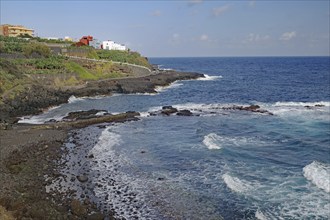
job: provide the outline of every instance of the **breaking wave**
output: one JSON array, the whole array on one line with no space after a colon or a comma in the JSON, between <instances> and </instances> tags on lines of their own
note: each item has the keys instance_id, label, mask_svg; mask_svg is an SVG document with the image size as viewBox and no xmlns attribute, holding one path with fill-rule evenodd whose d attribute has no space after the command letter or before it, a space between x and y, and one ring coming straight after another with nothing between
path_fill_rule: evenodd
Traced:
<instances>
[{"instance_id":1,"label":"breaking wave","mask_svg":"<svg viewBox=\"0 0 330 220\"><path fill-rule=\"evenodd\" d=\"M329 164L325 164L317 161L313 161L312 163L308 165L303 168L303 173L306 179L307 179L317 186L319 188L329 193L330 193L330 166Z\"/></svg>"},{"instance_id":2,"label":"breaking wave","mask_svg":"<svg viewBox=\"0 0 330 220\"><path fill-rule=\"evenodd\" d=\"M206 74L204 74L204 77L201 77L196 80L205 81L211 81L222 78L222 76L210 76Z\"/></svg>"},{"instance_id":3,"label":"breaking wave","mask_svg":"<svg viewBox=\"0 0 330 220\"><path fill-rule=\"evenodd\" d=\"M253 188L253 187L249 182L242 180L239 179L239 178L231 176L227 173L226 173L222 175L222 177L224 181L228 188L229 188L233 191L239 193L241 193L252 190Z\"/></svg>"},{"instance_id":4,"label":"breaking wave","mask_svg":"<svg viewBox=\"0 0 330 220\"><path fill-rule=\"evenodd\" d=\"M169 89L172 89L177 88L183 85L183 84L178 82L174 82L167 86L158 86L155 88L155 92L156 91L159 93Z\"/></svg>"},{"instance_id":5,"label":"breaking wave","mask_svg":"<svg viewBox=\"0 0 330 220\"><path fill-rule=\"evenodd\" d=\"M207 148L211 150L214 149L220 149L222 148L220 144L220 140L221 140L219 136L218 135L214 133L212 133L208 134L208 135L204 137L203 144L208 147Z\"/></svg>"}]
</instances>

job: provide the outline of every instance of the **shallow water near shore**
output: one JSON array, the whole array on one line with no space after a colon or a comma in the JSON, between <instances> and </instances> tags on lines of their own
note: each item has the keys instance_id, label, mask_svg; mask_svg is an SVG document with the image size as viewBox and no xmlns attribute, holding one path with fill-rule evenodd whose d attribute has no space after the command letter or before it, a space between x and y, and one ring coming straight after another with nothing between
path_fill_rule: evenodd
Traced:
<instances>
[{"instance_id":1,"label":"shallow water near shore","mask_svg":"<svg viewBox=\"0 0 330 220\"><path fill-rule=\"evenodd\" d=\"M207 75L206 80L177 81L168 88L158 90L159 94L118 95L107 97L76 99L72 98L70 102L28 120L41 123L53 118L61 118L72 111L95 109L105 110L112 113L130 111L141 111L141 120L122 124L88 127L77 132L66 146L71 149L72 158L67 158L69 167L80 157L80 166L73 172L77 175L84 172L89 178L90 193L94 194L93 199L104 210L116 210L116 217L157 219L330 219L330 212L330 85L329 57L268 57L266 58L154 58L149 60L155 64L161 64L163 68L199 72ZM161 109L164 105L170 105L180 110L187 109L196 115L188 117L178 116L151 116L150 113ZM230 107L240 105L246 106L254 104L274 115L229 109Z\"/></svg>"}]
</instances>

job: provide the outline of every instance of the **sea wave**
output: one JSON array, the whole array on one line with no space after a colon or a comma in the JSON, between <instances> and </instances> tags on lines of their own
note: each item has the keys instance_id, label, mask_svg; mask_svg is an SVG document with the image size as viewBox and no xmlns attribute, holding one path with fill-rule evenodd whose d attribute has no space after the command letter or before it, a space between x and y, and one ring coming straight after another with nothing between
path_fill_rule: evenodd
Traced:
<instances>
[{"instance_id":1,"label":"sea wave","mask_svg":"<svg viewBox=\"0 0 330 220\"><path fill-rule=\"evenodd\" d=\"M229 147L227 148L236 147L242 147L250 145L257 146L263 146L267 144L267 142L262 140L262 139L254 137L236 136L221 136L214 133L209 133L211 134L206 135L203 140L203 144L209 149L220 149L224 147Z\"/></svg>"},{"instance_id":2,"label":"sea wave","mask_svg":"<svg viewBox=\"0 0 330 220\"><path fill-rule=\"evenodd\" d=\"M174 69L168 68L163 68L164 65L157 65L157 68L160 70L166 71L170 71Z\"/></svg>"},{"instance_id":3,"label":"sea wave","mask_svg":"<svg viewBox=\"0 0 330 220\"><path fill-rule=\"evenodd\" d=\"M156 91L159 93L169 89L172 89L177 88L183 85L183 84L176 81L176 82L171 83L170 85L164 86L158 86L155 88L155 92Z\"/></svg>"},{"instance_id":4,"label":"sea wave","mask_svg":"<svg viewBox=\"0 0 330 220\"><path fill-rule=\"evenodd\" d=\"M211 150L214 149L220 149L222 148L220 144L221 139L218 135L214 133L211 133L207 135L204 137L203 144L208 147L207 148Z\"/></svg>"},{"instance_id":5,"label":"sea wave","mask_svg":"<svg viewBox=\"0 0 330 220\"><path fill-rule=\"evenodd\" d=\"M303 168L303 173L306 179L307 179L317 186L319 188L329 193L330 193L330 164L327 164L316 161L314 161L310 164L309 164Z\"/></svg>"},{"instance_id":6,"label":"sea wave","mask_svg":"<svg viewBox=\"0 0 330 220\"><path fill-rule=\"evenodd\" d=\"M68 103L72 103L83 100L83 98L78 98L73 95L69 97L68 102Z\"/></svg>"},{"instance_id":7,"label":"sea wave","mask_svg":"<svg viewBox=\"0 0 330 220\"><path fill-rule=\"evenodd\" d=\"M233 191L239 193L241 193L252 190L253 189L253 185L250 183L244 180L240 180L239 178L235 177L232 176L227 173L226 173L222 175L222 177L224 181L228 188L229 188Z\"/></svg>"},{"instance_id":8,"label":"sea wave","mask_svg":"<svg viewBox=\"0 0 330 220\"><path fill-rule=\"evenodd\" d=\"M196 80L205 81L211 81L222 78L222 76L212 76L205 74L204 73L204 77L201 77Z\"/></svg>"}]
</instances>

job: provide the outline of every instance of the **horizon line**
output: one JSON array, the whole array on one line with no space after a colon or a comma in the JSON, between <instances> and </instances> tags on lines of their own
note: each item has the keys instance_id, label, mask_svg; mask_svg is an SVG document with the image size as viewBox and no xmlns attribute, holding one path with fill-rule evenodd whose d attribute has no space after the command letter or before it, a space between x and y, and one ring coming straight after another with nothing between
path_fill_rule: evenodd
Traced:
<instances>
[{"instance_id":1,"label":"horizon line","mask_svg":"<svg viewBox=\"0 0 330 220\"><path fill-rule=\"evenodd\" d=\"M329 57L330 59L330 54L328 55L257 55L235 56L236 55L230 56L145 56L148 58L263 58L281 57L318 57Z\"/></svg>"}]
</instances>

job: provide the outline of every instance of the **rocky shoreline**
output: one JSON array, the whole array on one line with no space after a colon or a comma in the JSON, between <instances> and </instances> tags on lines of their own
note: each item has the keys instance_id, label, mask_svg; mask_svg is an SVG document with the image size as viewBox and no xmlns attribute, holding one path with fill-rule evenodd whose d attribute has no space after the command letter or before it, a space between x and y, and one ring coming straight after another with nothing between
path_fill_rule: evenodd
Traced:
<instances>
[{"instance_id":1,"label":"rocky shoreline","mask_svg":"<svg viewBox=\"0 0 330 220\"><path fill-rule=\"evenodd\" d=\"M159 86L166 86L175 81L180 80L196 79L205 76L202 74L185 72L169 71L155 70L151 75L140 77L111 79L96 81L88 81L84 84L79 86L67 88L59 90L52 87L45 86L41 84L34 84L29 86L28 89L23 92L12 100L8 101L4 100L4 104L0 105L0 123L2 126L14 123L17 121L17 117L41 113L43 109L62 104L68 102L69 97L73 95L76 97L82 97L104 95L110 95L114 93L122 93L126 94L131 93L156 93L155 88Z\"/></svg>"},{"instance_id":2,"label":"rocky shoreline","mask_svg":"<svg viewBox=\"0 0 330 220\"><path fill-rule=\"evenodd\" d=\"M136 78L127 78L96 81L91 81L78 88L69 88L65 90L57 90L39 85L31 85L30 90L24 92L9 103L2 105L0 110L1 120L0 139L1 143L0 150L0 219L105 219L114 219L112 211L101 213L96 204L87 197L79 200L69 195L58 193L51 194L46 192L46 187L52 179L56 179L61 175L58 170L62 156L68 153L63 146L68 140L69 134L74 129L80 129L94 124L115 123L137 120L138 113L132 112L123 113L118 115L106 115L98 117L87 117L69 121L35 126L15 123L20 116L39 113L45 108L67 102L69 97L73 95L77 97L103 95L110 95L114 93L156 93L155 88L159 86L165 86L177 80L183 80L196 79L204 75L196 73L184 73L173 71L157 71L157 74ZM77 176L77 181L84 182L84 176Z\"/></svg>"}]
</instances>

